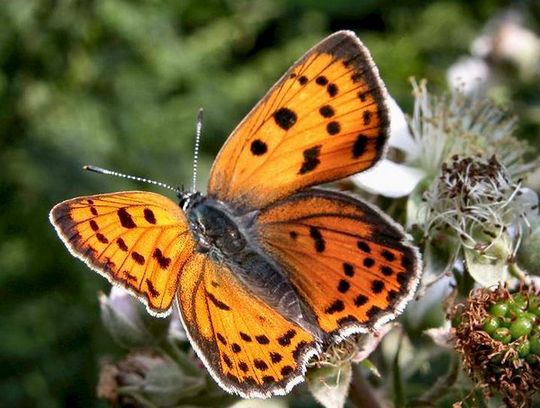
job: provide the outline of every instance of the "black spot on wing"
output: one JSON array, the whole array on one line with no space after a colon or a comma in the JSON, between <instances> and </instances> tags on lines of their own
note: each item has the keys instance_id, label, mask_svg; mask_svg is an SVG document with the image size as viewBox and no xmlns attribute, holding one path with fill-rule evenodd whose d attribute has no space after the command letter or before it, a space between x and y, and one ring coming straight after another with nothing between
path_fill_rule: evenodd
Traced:
<instances>
[{"instance_id":1,"label":"black spot on wing","mask_svg":"<svg viewBox=\"0 0 540 408\"><path fill-rule=\"evenodd\" d=\"M370 253L371 251L371 249L368 243L364 241L358 241L357 244L358 249L366 253Z\"/></svg>"},{"instance_id":2,"label":"black spot on wing","mask_svg":"<svg viewBox=\"0 0 540 408\"><path fill-rule=\"evenodd\" d=\"M327 91L329 96L332 97L336 96L338 92L338 88L336 84L332 83L329 83L327 87Z\"/></svg>"},{"instance_id":3,"label":"black spot on wing","mask_svg":"<svg viewBox=\"0 0 540 408\"><path fill-rule=\"evenodd\" d=\"M223 345L227 345L227 341L226 340L221 333L217 333L216 336L219 342L223 344Z\"/></svg>"},{"instance_id":4,"label":"black spot on wing","mask_svg":"<svg viewBox=\"0 0 540 408\"><path fill-rule=\"evenodd\" d=\"M259 344L261 344L266 345L264 344L269 344L270 341L266 335L258 335L254 337Z\"/></svg>"},{"instance_id":5,"label":"black spot on wing","mask_svg":"<svg viewBox=\"0 0 540 408\"><path fill-rule=\"evenodd\" d=\"M254 359L253 363L254 363L255 368L256 368L261 371L265 371L269 368L266 362L262 360L258 359Z\"/></svg>"},{"instance_id":6,"label":"black spot on wing","mask_svg":"<svg viewBox=\"0 0 540 408\"><path fill-rule=\"evenodd\" d=\"M367 257L363 259L363 265L368 268L370 268L375 264L375 260L373 258Z\"/></svg>"},{"instance_id":7,"label":"black spot on wing","mask_svg":"<svg viewBox=\"0 0 540 408\"><path fill-rule=\"evenodd\" d=\"M290 345L292 339L296 336L296 331L293 329L291 329L277 339L278 343L282 346L286 346Z\"/></svg>"},{"instance_id":8,"label":"black spot on wing","mask_svg":"<svg viewBox=\"0 0 540 408\"><path fill-rule=\"evenodd\" d=\"M337 289L340 293L346 293L350 288L350 284L347 280L343 279L341 279L338 284Z\"/></svg>"},{"instance_id":9,"label":"black spot on wing","mask_svg":"<svg viewBox=\"0 0 540 408\"><path fill-rule=\"evenodd\" d=\"M326 127L327 133L332 136L336 135L337 134L341 131L341 127L338 121L332 121L328 123Z\"/></svg>"},{"instance_id":10,"label":"black spot on wing","mask_svg":"<svg viewBox=\"0 0 540 408\"><path fill-rule=\"evenodd\" d=\"M127 253L128 249L127 245L126 245L124 240L120 237L118 238L117 238L116 242L120 250L121 250Z\"/></svg>"},{"instance_id":11,"label":"black spot on wing","mask_svg":"<svg viewBox=\"0 0 540 408\"><path fill-rule=\"evenodd\" d=\"M372 112L368 110L364 110L362 115L363 119L363 124L366 126L370 124L372 117Z\"/></svg>"},{"instance_id":12,"label":"black spot on wing","mask_svg":"<svg viewBox=\"0 0 540 408\"><path fill-rule=\"evenodd\" d=\"M329 105L323 105L319 110L320 115L326 118L330 118L330 117L334 116L335 112L333 108Z\"/></svg>"},{"instance_id":13,"label":"black spot on wing","mask_svg":"<svg viewBox=\"0 0 540 408\"><path fill-rule=\"evenodd\" d=\"M318 76L315 81L318 85L324 86L328 84L328 79L324 76L320 75L322 76Z\"/></svg>"},{"instance_id":14,"label":"black spot on wing","mask_svg":"<svg viewBox=\"0 0 540 408\"><path fill-rule=\"evenodd\" d=\"M395 255L391 252L385 249L385 250L382 251L381 254L384 259L390 262L393 262L395 259Z\"/></svg>"},{"instance_id":15,"label":"black spot on wing","mask_svg":"<svg viewBox=\"0 0 540 408\"><path fill-rule=\"evenodd\" d=\"M385 285L383 281L381 280L373 280L372 283L371 287L373 292L377 294L381 293L384 289Z\"/></svg>"},{"instance_id":16,"label":"black spot on wing","mask_svg":"<svg viewBox=\"0 0 540 408\"><path fill-rule=\"evenodd\" d=\"M345 307L343 301L338 299L339 300L336 300L329 306L325 309L325 313L328 314L332 314L343 311Z\"/></svg>"},{"instance_id":17,"label":"black spot on wing","mask_svg":"<svg viewBox=\"0 0 540 408\"><path fill-rule=\"evenodd\" d=\"M267 144L260 140L261 139L255 139L251 144L250 149L253 155L258 156L264 155L268 150Z\"/></svg>"},{"instance_id":18,"label":"black spot on wing","mask_svg":"<svg viewBox=\"0 0 540 408\"><path fill-rule=\"evenodd\" d=\"M157 221L156 220L155 215L151 209L145 208L143 212L144 213L144 217L147 222L151 224L156 224Z\"/></svg>"},{"instance_id":19,"label":"black spot on wing","mask_svg":"<svg viewBox=\"0 0 540 408\"><path fill-rule=\"evenodd\" d=\"M134 250L131 254L132 259L137 263L137 264L142 265L145 263L145 259L144 256L139 253L135 251Z\"/></svg>"},{"instance_id":20,"label":"black spot on wing","mask_svg":"<svg viewBox=\"0 0 540 408\"><path fill-rule=\"evenodd\" d=\"M156 290L151 280L147 278L146 281L145 280L150 296L153 298L158 297L160 294L160 292Z\"/></svg>"},{"instance_id":21,"label":"black spot on wing","mask_svg":"<svg viewBox=\"0 0 540 408\"><path fill-rule=\"evenodd\" d=\"M219 309L227 311L230 310L230 307L226 304L218 299L211 293L207 292L208 299Z\"/></svg>"},{"instance_id":22,"label":"black spot on wing","mask_svg":"<svg viewBox=\"0 0 540 408\"><path fill-rule=\"evenodd\" d=\"M106 244L110 242L109 241L103 234L99 233L97 233L96 236L97 240L102 243Z\"/></svg>"},{"instance_id":23,"label":"black spot on wing","mask_svg":"<svg viewBox=\"0 0 540 408\"><path fill-rule=\"evenodd\" d=\"M368 302L368 298L364 295L358 295L354 300L354 302L355 306L359 307L364 305Z\"/></svg>"},{"instance_id":24,"label":"black spot on wing","mask_svg":"<svg viewBox=\"0 0 540 408\"><path fill-rule=\"evenodd\" d=\"M391 276L393 273L393 271L391 267L385 266L381 266L381 272L386 276Z\"/></svg>"},{"instance_id":25,"label":"black spot on wing","mask_svg":"<svg viewBox=\"0 0 540 408\"><path fill-rule=\"evenodd\" d=\"M354 142L352 151L353 153L353 157L356 158L360 157L365 154L367 146L368 141L368 137L362 134L359 134Z\"/></svg>"},{"instance_id":26,"label":"black spot on wing","mask_svg":"<svg viewBox=\"0 0 540 408\"><path fill-rule=\"evenodd\" d=\"M303 156L304 160L299 170L298 174L305 174L314 170L320 163L320 158L319 160L321 145L317 145L303 151Z\"/></svg>"},{"instance_id":27,"label":"black spot on wing","mask_svg":"<svg viewBox=\"0 0 540 408\"><path fill-rule=\"evenodd\" d=\"M279 363L282 359L282 355L280 353L274 352L270 352L270 356L272 363Z\"/></svg>"},{"instance_id":28,"label":"black spot on wing","mask_svg":"<svg viewBox=\"0 0 540 408\"><path fill-rule=\"evenodd\" d=\"M326 244L324 239L319 229L315 227L310 227L310 236L314 241L315 250L319 253L324 252Z\"/></svg>"},{"instance_id":29,"label":"black spot on wing","mask_svg":"<svg viewBox=\"0 0 540 408\"><path fill-rule=\"evenodd\" d=\"M171 262L171 258L165 257L162 252L159 248L155 248L155 249L152 256L158 263L161 269L167 269L169 266Z\"/></svg>"},{"instance_id":30,"label":"black spot on wing","mask_svg":"<svg viewBox=\"0 0 540 408\"><path fill-rule=\"evenodd\" d=\"M125 208L120 208L117 212L118 217L121 224L124 228L129 228L127 229L135 228L136 226L135 222L134 222L132 217L127 211Z\"/></svg>"},{"instance_id":31,"label":"black spot on wing","mask_svg":"<svg viewBox=\"0 0 540 408\"><path fill-rule=\"evenodd\" d=\"M295 112L285 107L282 107L275 112L273 116L275 121L278 126L284 130L288 130L295 124L297 120L297 116Z\"/></svg>"},{"instance_id":32,"label":"black spot on wing","mask_svg":"<svg viewBox=\"0 0 540 408\"><path fill-rule=\"evenodd\" d=\"M282 375L285 376L289 375L295 370L292 367L287 365L287 366L282 367L281 372Z\"/></svg>"},{"instance_id":33,"label":"black spot on wing","mask_svg":"<svg viewBox=\"0 0 540 408\"><path fill-rule=\"evenodd\" d=\"M343 263L344 274L349 277L353 277L354 275L354 266L351 264L344 262L346 263Z\"/></svg>"},{"instance_id":34,"label":"black spot on wing","mask_svg":"<svg viewBox=\"0 0 540 408\"><path fill-rule=\"evenodd\" d=\"M222 356L224 362L230 370L230 367L231 369L233 365L231 360L230 359L227 355L223 353Z\"/></svg>"}]
</instances>

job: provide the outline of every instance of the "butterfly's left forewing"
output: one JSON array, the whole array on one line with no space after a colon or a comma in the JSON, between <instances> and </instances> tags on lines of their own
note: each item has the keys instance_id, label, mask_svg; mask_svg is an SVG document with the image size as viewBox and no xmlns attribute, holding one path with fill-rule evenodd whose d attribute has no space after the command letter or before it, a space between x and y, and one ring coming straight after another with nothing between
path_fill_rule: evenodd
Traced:
<instances>
[{"instance_id":1,"label":"butterfly's left forewing","mask_svg":"<svg viewBox=\"0 0 540 408\"><path fill-rule=\"evenodd\" d=\"M359 200L341 193L317 189L312 189L294 195L263 210L257 220L258 239L265 251L281 265L300 296L313 312L321 329L327 333L341 337L379 327L396 316L413 295L420 275L420 260L417 251L408 240L402 228L379 211Z\"/></svg>"},{"instance_id":2,"label":"butterfly's left forewing","mask_svg":"<svg viewBox=\"0 0 540 408\"><path fill-rule=\"evenodd\" d=\"M150 312L155 315L165 315L169 313L177 289L179 275L185 262L194 249L194 243L190 233L185 215L178 205L165 197L154 193L133 191L98 195L75 198L58 204L51 210L50 219L56 230L72 254L86 263L113 283L121 286L134 294L146 304Z\"/></svg>"},{"instance_id":3,"label":"butterfly's left forewing","mask_svg":"<svg viewBox=\"0 0 540 408\"><path fill-rule=\"evenodd\" d=\"M318 352L318 344L313 334L283 316L255 295L236 277L231 269L222 263L218 263L203 254L194 254L186 264L179 283L178 300L179 311L192 344L218 383L227 390L247 398L262 397L286 393L296 384L301 381L308 358Z\"/></svg>"},{"instance_id":4,"label":"butterfly's left forewing","mask_svg":"<svg viewBox=\"0 0 540 408\"><path fill-rule=\"evenodd\" d=\"M364 170L374 165L383 153L388 135L389 121L386 91L368 51L352 32L342 31L329 36L293 65L234 131L222 148L213 166L209 181L208 192L210 196L244 210L263 208L269 204L307 187L336 180Z\"/></svg>"}]
</instances>

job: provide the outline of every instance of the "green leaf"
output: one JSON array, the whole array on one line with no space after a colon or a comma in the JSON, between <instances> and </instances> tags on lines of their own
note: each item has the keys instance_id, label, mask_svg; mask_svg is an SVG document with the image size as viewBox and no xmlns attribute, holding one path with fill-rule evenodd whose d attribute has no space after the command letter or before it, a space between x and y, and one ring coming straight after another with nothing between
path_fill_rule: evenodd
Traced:
<instances>
[{"instance_id":1,"label":"green leaf","mask_svg":"<svg viewBox=\"0 0 540 408\"><path fill-rule=\"evenodd\" d=\"M476 282L485 287L488 287L496 285L507 280L509 276L508 266L507 261L510 254L510 246L505 234L495 241L493 245L483 254L478 251L472 249L464 248L464 252L467 269L470 275Z\"/></svg>"},{"instance_id":2,"label":"green leaf","mask_svg":"<svg viewBox=\"0 0 540 408\"><path fill-rule=\"evenodd\" d=\"M316 400L326 408L340 408L344 406L347 397L352 376L351 362L346 362L336 367L325 367L314 370L307 376L307 380L308 388Z\"/></svg>"},{"instance_id":3,"label":"green leaf","mask_svg":"<svg viewBox=\"0 0 540 408\"><path fill-rule=\"evenodd\" d=\"M532 224L532 232L526 237L524 239L518 253L518 260L521 265L532 273L538 275L540 270L540 217L537 217Z\"/></svg>"},{"instance_id":4,"label":"green leaf","mask_svg":"<svg viewBox=\"0 0 540 408\"><path fill-rule=\"evenodd\" d=\"M374 375L379 378L381 378L381 375L378 369L372 361L368 359L363 359L359 364L363 367L367 369Z\"/></svg>"}]
</instances>

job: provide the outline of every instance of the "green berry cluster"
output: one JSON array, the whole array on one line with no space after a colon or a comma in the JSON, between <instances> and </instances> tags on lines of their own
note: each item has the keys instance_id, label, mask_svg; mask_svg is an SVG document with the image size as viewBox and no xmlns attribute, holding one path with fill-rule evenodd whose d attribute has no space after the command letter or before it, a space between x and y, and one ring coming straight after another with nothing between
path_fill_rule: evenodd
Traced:
<instances>
[{"instance_id":1,"label":"green berry cluster","mask_svg":"<svg viewBox=\"0 0 540 408\"><path fill-rule=\"evenodd\" d=\"M512 343L518 353L519 357L527 359L529 363L533 363L538 360L531 355L540 356L540 318L540 298L532 293L524 293L520 292L510 296L506 299L497 301L490 306L487 314L483 321L482 329L486 332L494 339L506 345Z\"/></svg>"}]
</instances>

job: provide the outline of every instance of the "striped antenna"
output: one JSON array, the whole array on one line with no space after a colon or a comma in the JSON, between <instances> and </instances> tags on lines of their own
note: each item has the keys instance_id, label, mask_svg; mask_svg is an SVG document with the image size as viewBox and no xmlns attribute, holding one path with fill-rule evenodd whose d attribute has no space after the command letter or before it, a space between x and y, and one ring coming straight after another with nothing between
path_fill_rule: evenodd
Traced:
<instances>
[{"instance_id":1,"label":"striped antenna","mask_svg":"<svg viewBox=\"0 0 540 408\"><path fill-rule=\"evenodd\" d=\"M87 165L83 166L84 171L85 170L101 174L105 174L137 181L156 185L176 192L177 194L180 190L171 186L165 183L153 180L135 176L129 175L114 171L95 166L91 165Z\"/></svg>"},{"instance_id":2,"label":"striped antenna","mask_svg":"<svg viewBox=\"0 0 540 408\"><path fill-rule=\"evenodd\" d=\"M193 170L192 191L194 194L197 190L196 187L198 167L199 150L201 133L202 128L203 114L203 110L204 109L200 108L197 114L196 121L196 136L194 148Z\"/></svg>"}]
</instances>

